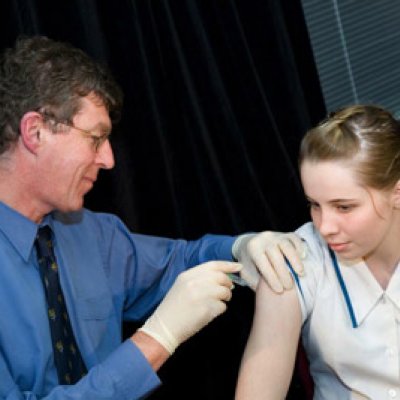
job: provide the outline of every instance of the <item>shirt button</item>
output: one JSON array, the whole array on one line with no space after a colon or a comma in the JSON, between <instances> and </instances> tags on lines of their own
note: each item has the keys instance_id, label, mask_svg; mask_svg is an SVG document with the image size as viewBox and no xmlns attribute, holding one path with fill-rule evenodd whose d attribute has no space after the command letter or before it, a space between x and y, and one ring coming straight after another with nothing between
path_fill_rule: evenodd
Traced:
<instances>
[{"instance_id":1,"label":"shirt button","mask_svg":"<svg viewBox=\"0 0 400 400\"><path fill-rule=\"evenodd\" d=\"M388 393L391 398L395 398L397 394L396 390L394 389L390 389L389 388Z\"/></svg>"}]
</instances>

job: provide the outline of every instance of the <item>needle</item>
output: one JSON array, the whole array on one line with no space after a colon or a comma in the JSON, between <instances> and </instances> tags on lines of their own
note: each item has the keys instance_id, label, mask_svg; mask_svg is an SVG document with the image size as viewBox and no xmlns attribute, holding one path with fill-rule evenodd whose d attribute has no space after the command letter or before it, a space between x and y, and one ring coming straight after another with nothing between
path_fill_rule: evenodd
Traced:
<instances>
[{"instance_id":1,"label":"needle","mask_svg":"<svg viewBox=\"0 0 400 400\"><path fill-rule=\"evenodd\" d=\"M229 278L233 281L232 282L238 285L243 286L248 286L248 283L242 278L237 275L234 274L228 273Z\"/></svg>"}]
</instances>

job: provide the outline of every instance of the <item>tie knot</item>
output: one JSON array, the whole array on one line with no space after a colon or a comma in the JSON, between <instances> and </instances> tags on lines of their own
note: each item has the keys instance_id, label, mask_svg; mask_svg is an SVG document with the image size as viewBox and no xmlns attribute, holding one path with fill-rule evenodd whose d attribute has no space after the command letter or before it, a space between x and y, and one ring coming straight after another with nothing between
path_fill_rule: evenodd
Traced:
<instances>
[{"instance_id":1,"label":"tie knot","mask_svg":"<svg viewBox=\"0 0 400 400\"><path fill-rule=\"evenodd\" d=\"M39 228L37 234L37 240L40 241L51 241L52 239L52 232L51 228L47 225Z\"/></svg>"},{"instance_id":2,"label":"tie knot","mask_svg":"<svg viewBox=\"0 0 400 400\"><path fill-rule=\"evenodd\" d=\"M47 226L40 227L38 230L36 238L36 247L38 252L39 258L42 257L47 257L51 256L52 242L52 231L50 227L46 225Z\"/></svg>"}]
</instances>

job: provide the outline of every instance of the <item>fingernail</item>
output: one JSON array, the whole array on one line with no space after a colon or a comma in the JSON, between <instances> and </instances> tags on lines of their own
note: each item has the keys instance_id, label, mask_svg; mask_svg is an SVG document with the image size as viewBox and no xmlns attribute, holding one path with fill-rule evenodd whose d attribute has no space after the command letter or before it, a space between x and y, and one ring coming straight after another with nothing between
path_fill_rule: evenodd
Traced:
<instances>
[{"instance_id":1,"label":"fingernail","mask_svg":"<svg viewBox=\"0 0 400 400\"><path fill-rule=\"evenodd\" d=\"M285 290L288 290L292 288L293 287L293 283L291 280L290 283L288 281L284 286Z\"/></svg>"},{"instance_id":2,"label":"fingernail","mask_svg":"<svg viewBox=\"0 0 400 400\"><path fill-rule=\"evenodd\" d=\"M232 262L234 269L235 272L239 272L243 267L243 265L239 263L235 262Z\"/></svg>"},{"instance_id":3,"label":"fingernail","mask_svg":"<svg viewBox=\"0 0 400 400\"><path fill-rule=\"evenodd\" d=\"M279 293L279 294L284 292L284 288L281 286L277 287L277 286L273 287L272 286L272 290L277 293Z\"/></svg>"}]
</instances>

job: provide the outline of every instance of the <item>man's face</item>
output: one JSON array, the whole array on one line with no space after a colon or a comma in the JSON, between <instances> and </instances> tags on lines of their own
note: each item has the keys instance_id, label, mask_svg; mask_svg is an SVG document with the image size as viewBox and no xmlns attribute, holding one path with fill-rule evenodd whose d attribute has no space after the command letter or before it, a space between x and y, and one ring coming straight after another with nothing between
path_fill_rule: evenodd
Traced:
<instances>
[{"instance_id":1,"label":"man's face","mask_svg":"<svg viewBox=\"0 0 400 400\"><path fill-rule=\"evenodd\" d=\"M62 132L55 133L45 126L41 129L47 130L44 145L40 155L41 168L39 187L40 196L42 201L49 210L57 209L64 212L79 210L83 205L83 197L93 186L97 178L100 169L111 169L114 165L114 158L110 143L107 139L96 150L93 139L80 130L89 131L91 135L101 136L111 131L111 123L107 109L93 94L82 99L82 106L79 112L74 116L72 125L80 129L72 127Z\"/></svg>"}]
</instances>

